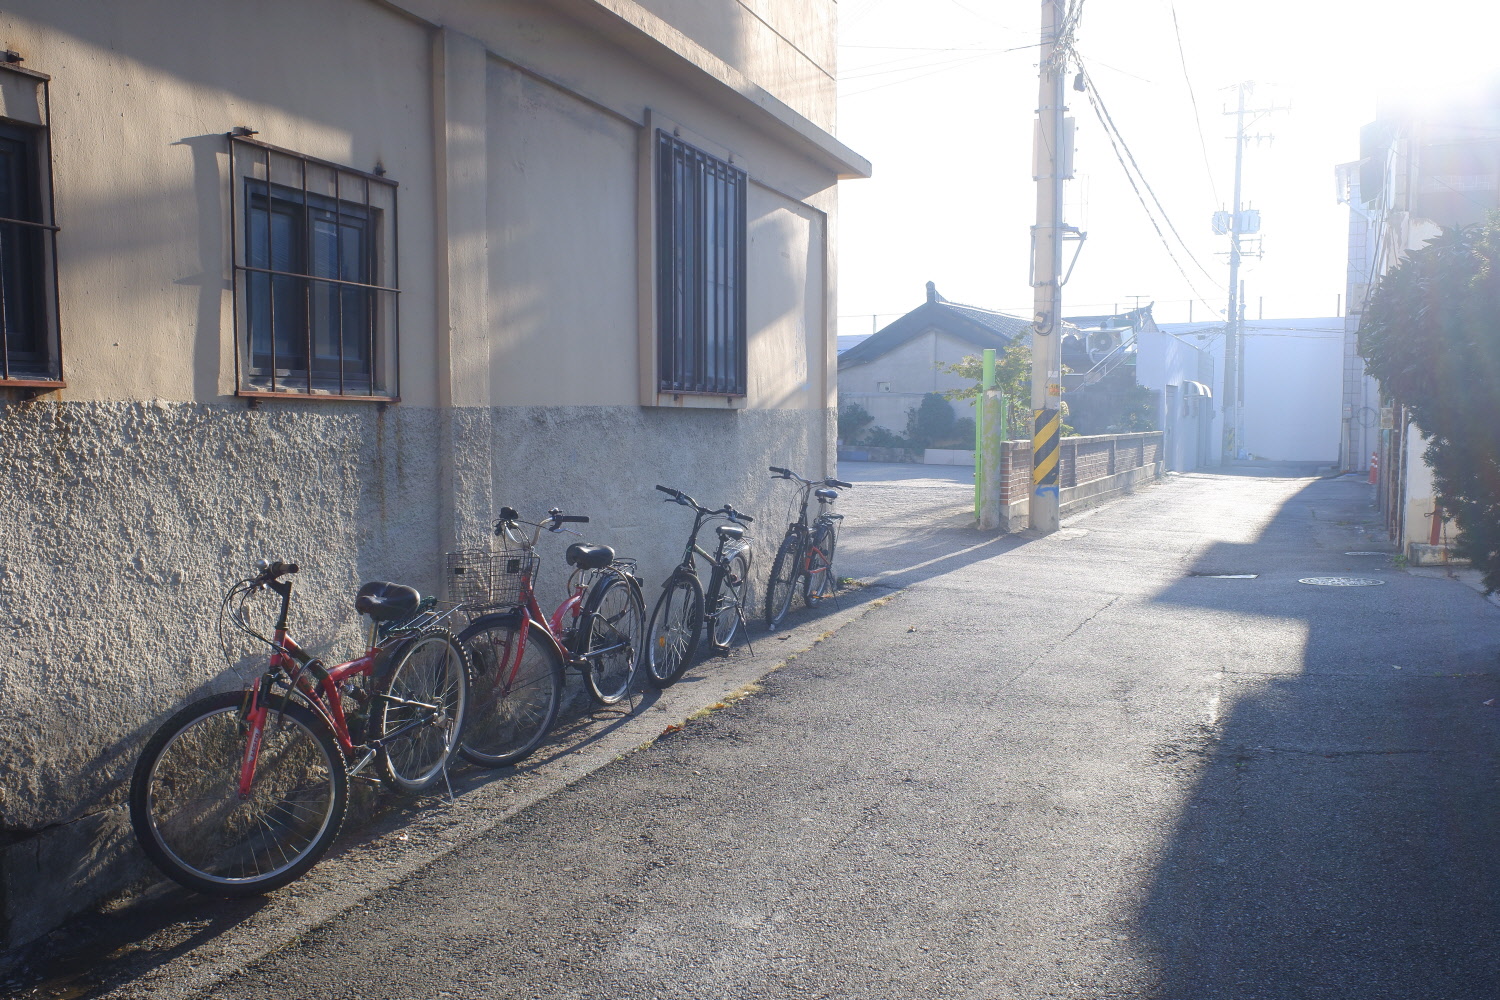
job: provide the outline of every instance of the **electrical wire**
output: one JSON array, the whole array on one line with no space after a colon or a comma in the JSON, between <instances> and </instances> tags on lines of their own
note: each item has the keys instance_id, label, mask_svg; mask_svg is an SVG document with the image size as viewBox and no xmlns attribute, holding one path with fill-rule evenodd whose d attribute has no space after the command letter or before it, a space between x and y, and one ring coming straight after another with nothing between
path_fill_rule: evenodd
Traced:
<instances>
[{"instance_id":1,"label":"electrical wire","mask_svg":"<svg viewBox=\"0 0 1500 1000\"><path fill-rule=\"evenodd\" d=\"M1146 179L1123 137L1119 132L1103 103L1087 70L1083 70L1086 93L1126 177L1170 258L1197 299L1211 310L1215 307L1205 298L1189 276L1157 220L1156 216L1141 189L1145 188L1161 217L1188 257L1204 274L1216 288L1222 291L1224 287L1195 256L1172 222L1164 207ZM1082 66L1075 50L1073 59Z\"/></svg>"},{"instance_id":2,"label":"electrical wire","mask_svg":"<svg viewBox=\"0 0 1500 1000\"><path fill-rule=\"evenodd\" d=\"M1215 204L1220 204L1202 125L1202 121L1196 98L1196 94L1188 71L1178 18L1174 2L1168 0L1184 79L1192 105L1194 121L1203 154L1205 167Z\"/></svg>"}]
</instances>

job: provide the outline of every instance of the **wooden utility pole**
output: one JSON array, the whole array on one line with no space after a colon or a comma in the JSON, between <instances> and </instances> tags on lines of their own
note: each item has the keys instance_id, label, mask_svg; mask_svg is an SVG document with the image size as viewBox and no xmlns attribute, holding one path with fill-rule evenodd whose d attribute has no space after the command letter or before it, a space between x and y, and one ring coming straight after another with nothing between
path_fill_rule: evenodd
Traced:
<instances>
[{"instance_id":1,"label":"wooden utility pole","mask_svg":"<svg viewBox=\"0 0 1500 1000\"><path fill-rule=\"evenodd\" d=\"M1061 334L1062 186L1066 170L1064 89L1065 49L1059 43L1064 20L1062 0L1042 0L1038 123L1035 134L1035 178L1037 182L1037 220L1033 235L1034 318L1032 344L1033 490L1029 506L1029 524L1032 530L1045 535L1059 528L1058 470L1061 402L1060 347Z\"/></svg>"}]
</instances>

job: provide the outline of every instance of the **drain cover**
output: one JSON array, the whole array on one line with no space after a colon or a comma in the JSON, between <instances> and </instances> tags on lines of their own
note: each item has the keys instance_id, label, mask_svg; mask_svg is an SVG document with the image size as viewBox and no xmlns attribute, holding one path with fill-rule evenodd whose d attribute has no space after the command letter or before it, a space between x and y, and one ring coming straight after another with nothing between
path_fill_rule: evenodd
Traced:
<instances>
[{"instance_id":1,"label":"drain cover","mask_svg":"<svg viewBox=\"0 0 1500 1000\"><path fill-rule=\"evenodd\" d=\"M1384 584L1385 580L1356 577L1314 577L1299 579L1300 583L1317 586L1344 587L1360 587L1379 586Z\"/></svg>"},{"instance_id":2,"label":"drain cover","mask_svg":"<svg viewBox=\"0 0 1500 1000\"><path fill-rule=\"evenodd\" d=\"M1393 553L1378 551L1351 551L1344 553L1347 556L1389 556Z\"/></svg>"}]
</instances>

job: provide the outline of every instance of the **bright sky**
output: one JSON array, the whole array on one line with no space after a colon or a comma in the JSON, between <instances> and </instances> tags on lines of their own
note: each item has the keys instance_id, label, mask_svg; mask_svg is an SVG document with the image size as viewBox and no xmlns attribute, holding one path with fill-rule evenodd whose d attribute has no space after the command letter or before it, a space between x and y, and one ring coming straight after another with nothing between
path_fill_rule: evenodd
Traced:
<instances>
[{"instance_id":1,"label":"bright sky","mask_svg":"<svg viewBox=\"0 0 1500 1000\"><path fill-rule=\"evenodd\" d=\"M1064 221L1089 234L1063 296L1065 316L1104 313L1155 300L1158 321L1196 321L1210 321L1227 309L1228 237L1213 235L1210 217L1233 199L1235 85L1255 81L1246 108L1291 108L1247 118L1247 134L1269 137L1245 147L1242 200L1262 213L1261 256L1241 267L1249 319L1333 316L1345 291L1348 209L1336 203L1334 165L1358 159L1358 129L1374 117L1378 96L1435 97L1497 70L1492 40L1500 36L1500 5L1491 0L1265 0L1243 5L1213 0L1085 0L1075 46L1103 104L1164 212L1141 190L1172 251L1169 255L1127 177L1087 95L1067 88L1070 115L1078 120L1074 180L1066 184ZM1041 0L840 0L839 138L873 163L874 178L840 185L839 333L868 333L920 304L930 279L949 300L1030 316L1029 229L1035 219L1036 186L1031 174Z\"/></svg>"}]
</instances>

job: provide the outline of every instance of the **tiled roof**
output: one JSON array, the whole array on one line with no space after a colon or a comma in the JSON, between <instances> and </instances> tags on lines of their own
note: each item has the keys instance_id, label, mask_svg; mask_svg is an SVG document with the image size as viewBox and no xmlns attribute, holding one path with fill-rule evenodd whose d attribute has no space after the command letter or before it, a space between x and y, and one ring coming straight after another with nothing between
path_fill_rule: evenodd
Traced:
<instances>
[{"instance_id":1,"label":"tiled roof","mask_svg":"<svg viewBox=\"0 0 1500 1000\"><path fill-rule=\"evenodd\" d=\"M990 348L1003 350L1018 338L1029 336L1030 321L1001 312L948 302L937 293L933 284L929 281L927 301L838 356L838 368L843 369L875 360L933 327L972 344L979 350Z\"/></svg>"}]
</instances>

